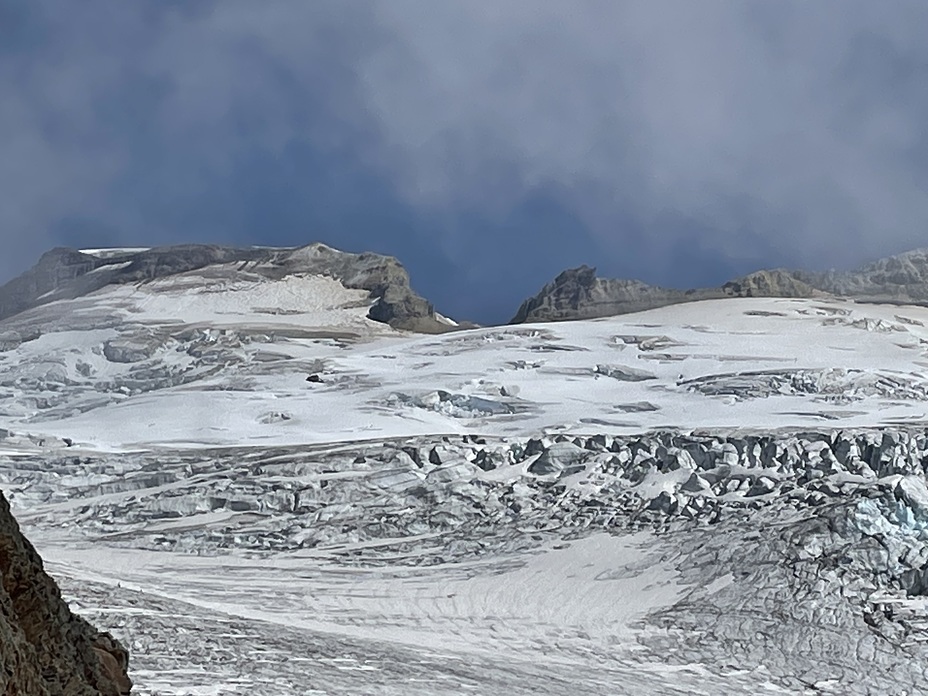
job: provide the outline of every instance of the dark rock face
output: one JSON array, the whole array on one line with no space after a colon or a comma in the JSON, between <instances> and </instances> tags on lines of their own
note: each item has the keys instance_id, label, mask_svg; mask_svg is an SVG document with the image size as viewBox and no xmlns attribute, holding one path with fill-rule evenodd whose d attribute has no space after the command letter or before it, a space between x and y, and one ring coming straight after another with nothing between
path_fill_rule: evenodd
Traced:
<instances>
[{"instance_id":1,"label":"dark rock face","mask_svg":"<svg viewBox=\"0 0 928 696\"><path fill-rule=\"evenodd\" d=\"M720 288L703 288L684 291L651 286L636 280L617 280L596 278L594 269L585 266L565 271L533 297L524 302L510 323L585 319L630 313L685 302L726 297L782 297L801 298L834 296L850 298L858 301L921 304L928 304L928 249L921 249L873 262L854 271L817 273L782 269L762 270L728 282Z\"/></svg>"},{"instance_id":2,"label":"dark rock face","mask_svg":"<svg viewBox=\"0 0 928 696\"><path fill-rule=\"evenodd\" d=\"M545 286L539 294L523 303L510 323L521 323L539 321L553 321L594 318L634 312L697 299L706 299L711 296L722 296L722 291L684 291L652 286L636 280L601 279L596 277L594 268L583 266L564 271L552 282Z\"/></svg>"},{"instance_id":3,"label":"dark rock face","mask_svg":"<svg viewBox=\"0 0 928 696\"><path fill-rule=\"evenodd\" d=\"M28 696L118 696L131 693L131 682L127 675L128 653L112 636L97 631L82 619L72 614L53 579L44 572L42 561L33 547L22 535L6 500L0 494L0 573L2 580L0 592L0 689L4 694Z\"/></svg>"},{"instance_id":4,"label":"dark rock face","mask_svg":"<svg viewBox=\"0 0 928 696\"><path fill-rule=\"evenodd\" d=\"M433 333L449 330L449 326L437 320L433 306L412 290L407 272L395 258L370 253L356 254L341 252L320 243L296 249L256 248L236 248L211 245L189 245L165 247L100 257L82 253L72 249L55 249L43 255L35 267L0 288L0 321L36 306L56 300L80 297L110 285L137 283L222 264L239 264L250 271L275 279L296 273L310 273L333 277L349 288L367 290L374 301L369 314L369 318L403 329Z\"/></svg>"}]
</instances>

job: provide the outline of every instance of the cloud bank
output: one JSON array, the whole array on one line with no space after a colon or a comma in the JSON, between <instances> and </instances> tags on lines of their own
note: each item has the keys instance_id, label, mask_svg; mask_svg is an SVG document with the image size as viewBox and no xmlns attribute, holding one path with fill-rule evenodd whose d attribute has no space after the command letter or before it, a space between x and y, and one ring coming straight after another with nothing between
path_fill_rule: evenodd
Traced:
<instances>
[{"instance_id":1,"label":"cloud bank","mask_svg":"<svg viewBox=\"0 0 928 696\"><path fill-rule=\"evenodd\" d=\"M602 273L679 286L718 282L760 266L847 267L878 256L928 244L928 145L924 124L928 122L928 6L921 2L877 4L863 0L804 2L641 2L522 0L437 3L426 0L223 2L0 0L0 164L1 278L21 271L49 246L207 242L295 244L321 239L337 246L396 254L411 268L415 285L445 311L488 321L506 318L522 298L567 264L594 263Z\"/></svg>"}]
</instances>

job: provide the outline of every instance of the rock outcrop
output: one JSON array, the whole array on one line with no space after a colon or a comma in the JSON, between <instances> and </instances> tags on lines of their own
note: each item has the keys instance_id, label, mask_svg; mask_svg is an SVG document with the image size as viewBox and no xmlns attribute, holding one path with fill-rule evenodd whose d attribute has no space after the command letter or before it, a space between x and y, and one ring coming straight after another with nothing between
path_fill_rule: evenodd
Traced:
<instances>
[{"instance_id":1,"label":"rock outcrop","mask_svg":"<svg viewBox=\"0 0 928 696\"><path fill-rule=\"evenodd\" d=\"M539 294L523 303L510 323L521 323L537 321L553 321L594 318L634 312L697 299L707 299L709 295L696 295L699 291L688 292L652 286L636 280L604 279L596 277L594 268L582 266L564 271L542 289ZM722 291L715 291L715 296L722 296Z\"/></svg>"},{"instance_id":2,"label":"rock outcrop","mask_svg":"<svg viewBox=\"0 0 928 696\"><path fill-rule=\"evenodd\" d=\"M403 329L426 333L435 333L449 330L449 326L438 321L432 305L412 290L408 273L396 258L372 253L352 254L342 252L321 244L315 244L290 252L278 261L279 267L284 273L311 273L334 277L349 288L367 290L376 301L368 314L371 319Z\"/></svg>"},{"instance_id":3,"label":"rock outcrop","mask_svg":"<svg viewBox=\"0 0 928 696\"><path fill-rule=\"evenodd\" d=\"M97 255L64 248L54 249L43 255L35 267L0 288L0 320L52 301L80 297L110 285L138 283L223 264L241 264L252 272L272 278L281 278L291 274L305 273L329 276L341 282L348 288L367 290L373 301L369 318L403 329L431 333L446 331L453 327L438 320L432 305L412 290L407 272L396 258L370 253L355 254L338 251L322 244L312 244L301 248L239 248L210 245L183 245Z\"/></svg>"},{"instance_id":4,"label":"rock outcrop","mask_svg":"<svg viewBox=\"0 0 928 696\"><path fill-rule=\"evenodd\" d=\"M53 579L45 573L41 559L33 547L20 531L6 500L0 495L0 633L0 690L4 694L26 696L118 696L131 693L131 682L127 674L128 653L111 635L97 631L82 619L72 614Z\"/></svg>"},{"instance_id":5,"label":"rock outcrop","mask_svg":"<svg viewBox=\"0 0 928 696\"><path fill-rule=\"evenodd\" d=\"M831 295L860 301L917 304L928 304L928 249L920 249L877 261L848 272L813 272L782 269L762 270L728 282L719 288L704 288L681 290L651 286L636 280L605 279L596 277L595 269L584 266L563 272L536 295L523 303L510 323L518 323L586 319L623 314L686 302L727 297L781 297L806 298Z\"/></svg>"},{"instance_id":6,"label":"rock outcrop","mask_svg":"<svg viewBox=\"0 0 928 696\"><path fill-rule=\"evenodd\" d=\"M799 279L790 271L783 269L758 271L738 279L725 283L722 287L722 291L727 295L739 297L784 297L805 298L828 294Z\"/></svg>"}]
</instances>

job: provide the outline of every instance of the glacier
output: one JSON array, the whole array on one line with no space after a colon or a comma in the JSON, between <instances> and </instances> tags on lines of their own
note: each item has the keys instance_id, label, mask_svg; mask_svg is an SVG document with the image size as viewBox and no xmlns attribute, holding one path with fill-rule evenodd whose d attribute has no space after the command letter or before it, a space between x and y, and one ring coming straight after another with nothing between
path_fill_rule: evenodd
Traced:
<instances>
[{"instance_id":1,"label":"glacier","mask_svg":"<svg viewBox=\"0 0 928 696\"><path fill-rule=\"evenodd\" d=\"M277 278L227 264L132 284L106 286L81 297L51 301L0 321L0 486L73 607L128 645L138 694L902 694L928 691L928 407L928 308L823 298L725 298L594 320L469 329L437 335L412 334L369 319L370 295L330 277L302 273Z\"/></svg>"}]
</instances>

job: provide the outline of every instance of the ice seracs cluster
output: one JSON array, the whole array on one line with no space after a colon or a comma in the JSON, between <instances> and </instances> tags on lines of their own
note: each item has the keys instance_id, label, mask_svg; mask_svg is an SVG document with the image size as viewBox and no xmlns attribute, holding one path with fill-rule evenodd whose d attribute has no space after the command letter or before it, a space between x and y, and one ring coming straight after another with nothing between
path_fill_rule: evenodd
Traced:
<instances>
[{"instance_id":1,"label":"ice seracs cluster","mask_svg":"<svg viewBox=\"0 0 928 696\"><path fill-rule=\"evenodd\" d=\"M674 671L694 664L737 663L738 671L683 680L682 684L713 684L714 693L754 693L752 680L763 674L773 693L815 686L825 693L863 694L897 684L924 684L928 634L928 491L924 486L928 433L899 431L821 432L786 435L655 433L637 437L556 435L525 439L452 436L304 447L203 450L103 455L24 457L5 466L0 475L27 523L66 574L135 588L139 608L169 599L247 617L295 625L381 639L398 631L406 648L439 639L464 651L489 650L517 665L530 660L529 643L553 659L620 680L631 667L652 677L642 694L672 687ZM559 622L546 625L540 617L554 611L567 594L587 597ZM595 577L584 577L585 552L604 553ZM584 545L604 534L624 545L608 551ZM577 675L578 693L597 693L596 682ZM505 597L505 605L480 604L488 590ZM273 589L274 601L250 591L255 582ZM132 633L126 638L152 647L153 636ZM620 593L601 606L600 587ZM639 602L650 608L642 615L625 609ZM579 557L557 555L576 544ZM107 558L108 571L91 559ZM502 612L508 629L495 625Z\"/></svg>"}]
</instances>

